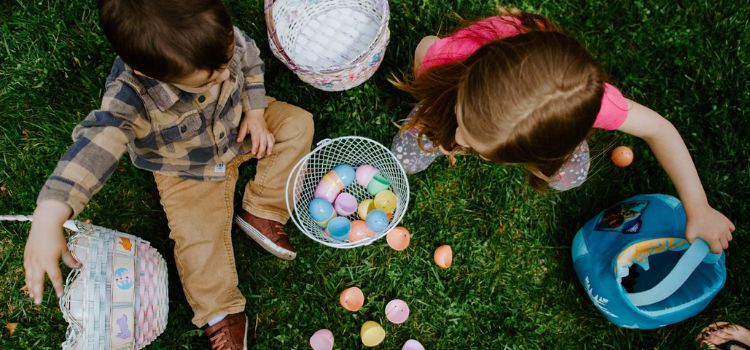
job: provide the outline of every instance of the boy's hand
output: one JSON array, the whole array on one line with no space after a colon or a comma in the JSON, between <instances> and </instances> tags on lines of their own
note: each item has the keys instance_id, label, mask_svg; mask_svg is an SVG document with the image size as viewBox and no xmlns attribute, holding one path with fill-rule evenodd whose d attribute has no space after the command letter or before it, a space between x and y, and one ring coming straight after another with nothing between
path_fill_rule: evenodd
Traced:
<instances>
[{"instance_id":1,"label":"boy's hand","mask_svg":"<svg viewBox=\"0 0 750 350\"><path fill-rule=\"evenodd\" d=\"M265 109L255 109L244 113L243 119L240 124L237 142L241 143L249 131L252 143L251 153L255 154L258 159L262 159L263 157L271 154L275 141L273 134L268 130L267 125L264 119L264 113Z\"/></svg>"},{"instance_id":2,"label":"boy's hand","mask_svg":"<svg viewBox=\"0 0 750 350\"><path fill-rule=\"evenodd\" d=\"M51 200L47 200L39 204L35 211L29 236L25 247L24 256L25 279L29 295L33 300L35 304L40 304L43 296L45 274L49 276L58 298L62 296L63 290L63 282L59 262L61 258L70 268L80 268L80 263L74 259L68 250L62 230L63 223L73 213L67 204Z\"/></svg>"},{"instance_id":3,"label":"boy's hand","mask_svg":"<svg viewBox=\"0 0 750 350\"><path fill-rule=\"evenodd\" d=\"M706 205L688 214L685 236L691 244L698 237L706 241L709 245L712 253L721 253L722 249L727 249L729 243L732 239L732 233L735 229L733 223L721 213L708 205Z\"/></svg>"}]
</instances>

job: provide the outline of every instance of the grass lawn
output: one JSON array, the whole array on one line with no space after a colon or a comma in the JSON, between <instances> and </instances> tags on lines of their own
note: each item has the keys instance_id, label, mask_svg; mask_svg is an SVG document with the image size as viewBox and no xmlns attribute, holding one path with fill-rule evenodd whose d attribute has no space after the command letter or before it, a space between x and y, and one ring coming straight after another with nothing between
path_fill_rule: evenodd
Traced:
<instances>
[{"instance_id":1,"label":"grass lawn","mask_svg":"<svg viewBox=\"0 0 750 350\"><path fill-rule=\"evenodd\" d=\"M330 249L307 238L291 224L287 226L299 257L293 262L279 261L235 230L234 241L241 288L246 297L252 341L256 349L306 349L310 334L323 327L334 331L337 349L360 349L359 328L368 319L383 324L388 335L379 349L399 349L408 338L418 338L428 349L690 349L700 328L713 321L725 320L750 326L750 250L748 244L750 177L750 74L750 6L736 1L615 1L577 0L560 2L524 0L508 4L546 15L582 41L608 70L611 81L627 96L659 112L674 123L688 145L712 205L732 219L737 227L727 258L728 284L703 313L679 324L648 332L615 327L599 314L578 283L570 258L570 243L578 227L601 210L636 193L676 193L673 187L644 142L618 133L596 133L591 143L597 156L587 185L565 193L537 193L526 185L522 169L462 158L454 169L443 158L424 172L410 177L412 203L402 223L412 232L411 246L403 252L392 251L383 240L371 246L350 250ZM72 128L92 109L98 106L114 54L99 28L95 1L0 0L0 214L32 214L38 191L69 144ZM346 135L364 135L388 145L397 128L391 124L407 115L413 101L386 82L387 75L407 71L418 38L438 32L444 34L457 25L452 12L472 19L493 14L494 3L484 0L391 0L391 40L384 63L373 78L359 87L341 93L326 93L307 86L273 57L268 47L261 1L227 1L236 24L258 42L267 66L267 94L308 109L315 114L316 140ZM135 234L152 242L170 263L170 323L152 347L156 349L205 349L209 343L201 330L195 328L172 261L168 230L151 174L134 168L125 157L114 175L79 217L101 226ZM0 326L17 322L16 333L0 332L0 349L57 349L65 336L65 323L49 288L40 307L23 296L23 251L29 224L0 222ZM338 306L338 292L355 284L366 293L365 307L355 314ZM405 299L413 310L408 322L397 326L385 320L384 305L393 298ZM633 147L637 161L626 170L613 167L605 153L616 143ZM444 271L432 264L432 249L444 243L454 246L454 267ZM253 166L243 168L243 182L252 177Z\"/></svg>"}]
</instances>

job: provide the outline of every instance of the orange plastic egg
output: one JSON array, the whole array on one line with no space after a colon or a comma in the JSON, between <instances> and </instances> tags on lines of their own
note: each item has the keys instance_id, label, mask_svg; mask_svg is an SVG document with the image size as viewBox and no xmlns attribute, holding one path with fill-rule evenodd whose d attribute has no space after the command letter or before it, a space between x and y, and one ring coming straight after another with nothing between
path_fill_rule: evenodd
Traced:
<instances>
[{"instance_id":1,"label":"orange plastic egg","mask_svg":"<svg viewBox=\"0 0 750 350\"><path fill-rule=\"evenodd\" d=\"M444 269L449 268L452 264L452 248L448 245L442 245L437 248L434 253L433 257L436 264L440 267Z\"/></svg>"},{"instance_id":2,"label":"orange plastic egg","mask_svg":"<svg viewBox=\"0 0 750 350\"><path fill-rule=\"evenodd\" d=\"M397 251L401 251L407 248L410 242L410 233L405 227L399 226L389 231L386 237L387 242L389 246L393 249Z\"/></svg>"},{"instance_id":3,"label":"orange plastic egg","mask_svg":"<svg viewBox=\"0 0 750 350\"><path fill-rule=\"evenodd\" d=\"M348 238L350 242L354 242L368 238L373 237L374 233L369 229L365 221L359 220L353 220L350 225L350 229Z\"/></svg>"},{"instance_id":4,"label":"orange plastic egg","mask_svg":"<svg viewBox=\"0 0 750 350\"><path fill-rule=\"evenodd\" d=\"M340 297L340 303L346 310L350 311L355 312L360 310L364 304L364 295L362 291L357 287L350 287L341 292Z\"/></svg>"},{"instance_id":5,"label":"orange plastic egg","mask_svg":"<svg viewBox=\"0 0 750 350\"><path fill-rule=\"evenodd\" d=\"M629 166L633 162L634 157L633 151L629 147L625 146L618 146L612 151L611 155L611 159L615 166L622 168Z\"/></svg>"}]
</instances>

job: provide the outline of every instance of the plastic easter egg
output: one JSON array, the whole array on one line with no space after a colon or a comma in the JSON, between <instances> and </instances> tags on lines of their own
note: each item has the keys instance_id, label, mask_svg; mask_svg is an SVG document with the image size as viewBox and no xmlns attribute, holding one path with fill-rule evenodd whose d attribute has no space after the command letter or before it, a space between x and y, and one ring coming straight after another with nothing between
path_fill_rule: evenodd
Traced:
<instances>
[{"instance_id":1,"label":"plastic easter egg","mask_svg":"<svg viewBox=\"0 0 750 350\"><path fill-rule=\"evenodd\" d=\"M357 211L358 207L357 199L352 195L348 193L344 192L339 194L336 198L334 204L334 208L337 214L343 216L348 216L352 214Z\"/></svg>"},{"instance_id":2,"label":"plastic easter egg","mask_svg":"<svg viewBox=\"0 0 750 350\"><path fill-rule=\"evenodd\" d=\"M338 216L332 219L331 219L327 226L326 231L331 237L337 240L341 241L347 239L350 229L351 223L346 217Z\"/></svg>"},{"instance_id":3,"label":"plastic easter egg","mask_svg":"<svg viewBox=\"0 0 750 350\"><path fill-rule=\"evenodd\" d=\"M386 213L392 213L395 209L397 205L397 199L396 194L389 190L383 190L375 195L374 200L373 199L375 208L381 210Z\"/></svg>"},{"instance_id":4,"label":"plastic easter egg","mask_svg":"<svg viewBox=\"0 0 750 350\"><path fill-rule=\"evenodd\" d=\"M357 211L357 213L360 219L365 220L366 220L367 216L369 212L375 209L374 205L374 201L371 199L366 199L359 203L359 205Z\"/></svg>"},{"instance_id":5,"label":"plastic easter egg","mask_svg":"<svg viewBox=\"0 0 750 350\"><path fill-rule=\"evenodd\" d=\"M389 189L390 181L381 175L377 174L371 179L367 186L368 193L373 196L376 196L379 192Z\"/></svg>"},{"instance_id":6,"label":"plastic easter egg","mask_svg":"<svg viewBox=\"0 0 750 350\"><path fill-rule=\"evenodd\" d=\"M387 215L381 210L376 209L371 211L367 214L366 223L369 229L376 233L380 233L384 231L388 226L389 222Z\"/></svg>"},{"instance_id":7,"label":"plastic easter egg","mask_svg":"<svg viewBox=\"0 0 750 350\"><path fill-rule=\"evenodd\" d=\"M330 203L333 203L341 191L345 187L342 181L334 171L329 171L321 180L316 187L314 194L315 198L320 198L324 199Z\"/></svg>"},{"instance_id":8,"label":"plastic easter egg","mask_svg":"<svg viewBox=\"0 0 750 350\"><path fill-rule=\"evenodd\" d=\"M401 251L407 248L410 242L410 233L405 227L400 226L394 228L386 234L386 238L388 245L393 249L397 251Z\"/></svg>"},{"instance_id":9,"label":"plastic easter egg","mask_svg":"<svg viewBox=\"0 0 750 350\"><path fill-rule=\"evenodd\" d=\"M363 164L357 167L355 176L356 178L356 182L361 186L366 188L373 177L377 174L379 174L379 170L376 168L368 164Z\"/></svg>"},{"instance_id":10,"label":"plastic easter egg","mask_svg":"<svg viewBox=\"0 0 750 350\"><path fill-rule=\"evenodd\" d=\"M365 346L372 347L379 345L385 338L385 332L383 328L377 323L373 321L366 321L361 328L361 338L362 342Z\"/></svg>"},{"instance_id":11,"label":"plastic easter egg","mask_svg":"<svg viewBox=\"0 0 750 350\"><path fill-rule=\"evenodd\" d=\"M364 304L364 295L361 289L357 287L350 287L341 292L340 297L340 303L342 307L349 311L355 312L360 310Z\"/></svg>"},{"instance_id":12,"label":"plastic easter egg","mask_svg":"<svg viewBox=\"0 0 750 350\"><path fill-rule=\"evenodd\" d=\"M419 342L418 341L413 339L409 339L403 346L401 350L425 350L424 346Z\"/></svg>"},{"instance_id":13,"label":"plastic easter egg","mask_svg":"<svg viewBox=\"0 0 750 350\"><path fill-rule=\"evenodd\" d=\"M347 164L340 164L335 166L333 170L339 177L345 186L351 185L355 180L356 174L355 170L351 165Z\"/></svg>"},{"instance_id":14,"label":"plastic easter egg","mask_svg":"<svg viewBox=\"0 0 750 350\"><path fill-rule=\"evenodd\" d=\"M310 339L309 343L313 350L332 350L334 343L334 338L333 334L330 330L326 329L320 329L313 334Z\"/></svg>"},{"instance_id":15,"label":"plastic easter egg","mask_svg":"<svg viewBox=\"0 0 750 350\"><path fill-rule=\"evenodd\" d=\"M406 321L411 311L405 301L398 299L394 299L389 302L386 306L385 311L386 316L389 321L395 324L400 324Z\"/></svg>"},{"instance_id":16,"label":"plastic easter egg","mask_svg":"<svg viewBox=\"0 0 750 350\"><path fill-rule=\"evenodd\" d=\"M452 265L452 261L453 255L451 247L448 245L442 245L435 250L433 258L435 263L440 267L444 269L448 268Z\"/></svg>"},{"instance_id":17,"label":"plastic easter egg","mask_svg":"<svg viewBox=\"0 0 750 350\"><path fill-rule=\"evenodd\" d=\"M330 203L323 199L317 198L311 200L308 207L310 216L316 223L322 227L326 227L329 221L335 217L335 212L333 207Z\"/></svg>"},{"instance_id":18,"label":"plastic easter egg","mask_svg":"<svg viewBox=\"0 0 750 350\"><path fill-rule=\"evenodd\" d=\"M361 220L355 220L351 222L351 225L348 238L350 242L354 242L372 237L374 236L374 233L370 230L365 222Z\"/></svg>"},{"instance_id":19,"label":"plastic easter egg","mask_svg":"<svg viewBox=\"0 0 750 350\"><path fill-rule=\"evenodd\" d=\"M629 147L625 146L618 146L612 151L611 155L611 159L614 164L618 167L623 168L629 166L632 162L634 158L633 151Z\"/></svg>"}]
</instances>

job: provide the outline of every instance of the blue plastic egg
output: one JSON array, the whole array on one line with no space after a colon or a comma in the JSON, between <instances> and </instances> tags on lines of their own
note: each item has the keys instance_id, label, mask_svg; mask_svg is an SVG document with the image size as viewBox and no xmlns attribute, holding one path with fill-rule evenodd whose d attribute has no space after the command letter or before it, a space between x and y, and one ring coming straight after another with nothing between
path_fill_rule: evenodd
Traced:
<instances>
[{"instance_id":1,"label":"blue plastic egg","mask_svg":"<svg viewBox=\"0 0 750 350\"><path fill-rule=\"evenodd\" d=\"M311 218L320 226L325 227L329 222L336 214L332 205L332 204L323 199L318 198L314 198L309 204L309 213Z\"/></svg>"},{"instance_id":2,"label":"blue plastic egg","mask_svg":"<svg viewBox=\"0 0 750 350\"><path fill-rule=\"evenodd\" d=\"M354 168L348 164L340 164L335 166L333 170L339 177L341 179L345 186L349 186L354 182L356 173Z\"/></svg>"},{"instance_id":3,"label":"blue plastic egg","mask_svg":"<svg viewBox=\"0 0 750 350\"><path fill-rule=\"evenodd\" d=\"M386 229L389 224L389 222L387 214L381 210L377 209L371 211L367 214L366 221L367 225L369 229L376 233L382 233Z\"/></svg>"},{"instance_id":4,"label":"blue plastic egg","mask_svg":"<svg viewBox=\"0 0 750 350\"><path fill-rule=\"evenodd\" d=\"M337 240L341 241L346 240L349 234L350 229L351 225L350 221L346 217L338 216L329 221L326 231L331 237Z\"/></svg>"}]
</instances>

